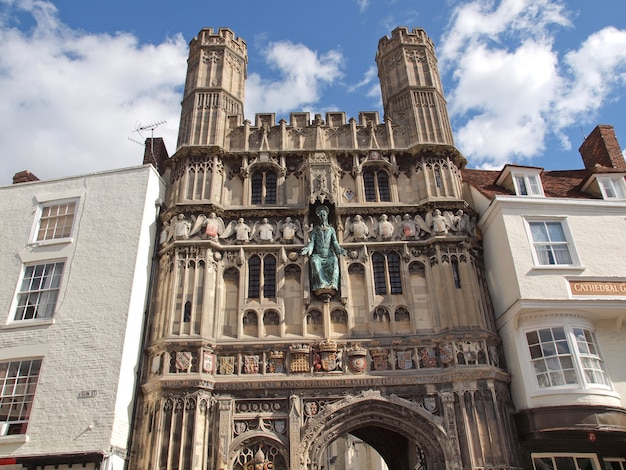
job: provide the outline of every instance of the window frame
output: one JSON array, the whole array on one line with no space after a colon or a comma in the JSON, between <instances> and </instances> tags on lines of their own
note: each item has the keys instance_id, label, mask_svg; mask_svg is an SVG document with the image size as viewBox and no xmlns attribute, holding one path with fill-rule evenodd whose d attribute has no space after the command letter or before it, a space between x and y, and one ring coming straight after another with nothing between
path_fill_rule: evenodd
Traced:
<instances>
[{"instance_id":1,"label":"window frame","mask_svg":"<svg viewBox=\"0 0 626 470\"><path fill-rule=\"evenodd\" d=\"M387 170L379 167L367 167L363 169L362 176L364 199L366 203L393 202L393 199L391 189L391 176ZM369 181L366 175L371 175L371 181ZM384 172L384 181L381 180L381 176ZM386 196L385 200L382 196Z\"/></svg>"},{"instance_id":2,"label":"window frame","mask_svg":"<svg viewBox=\"0 0 626 470\"><path fill-rule=\"evenodd\" d=\"M372 252L371 260L374 294L383 296L388 295L402 295L403 291L402 274L402 259L400 255L394 251L387 252L379 251ZM394 258L390 262L390 257Z\"/></svg>"},{"instance_id":3,"label":"window frame","mask_svg":"<svg viewBox=\"0 0 626 470\"><path fill-rule=\"evenodd\" d=\"M597 175L596 180L602 196L606 200L626 200L626 184L623 174L615 175L608 175ZM610 189L613 193L613 195L609 195L607 191L607 185L610 185Z\"/></svg>"},{"instance_id":4,"label":"window frame","mask_svg":"<svg viewBox=\"0 0 626 470\"><path fill-rule=\"evenodd\" d=\"M576 468L580 468L577 461L575 459L588 459L592 464L595 470L602 470L602 467L597 455L594 453L573 453L545 452L540 453L532 453L531 456L532 465L534 470L543 470L535 466L535 459L544 459L548 458L552 459L553 465L555 464L555 458L569 458L574 459L575 464L576 464ZM561 470L556 466L552 467L556 470Z\"/></svg>"},{"instance_id":5,"label":"window frame","mask_svg":"<svg viewBox=\"0 0 626 470\"><path fill-rule=\"evenodd\" d=\"M522 171L516 170L511 172L511 175L516 195L526 197L545 197L543 190L542 182L539 174L534 171Z\"/></svg>"},{"instance_id":6,"label":"window frame","mask_svg":"<svg viewBox=\"0 0 626 470\"><path fill-rule=\"evenodd\" d=\"M250 301L259 301L266 300L275 301L277 297L277 281L278 269L277 256L271 253L262 254L256 253L248 257L247 266L247 285L246 298ZM258 260L258 265L257 262L252 260Z\"/></svg>"},{"instance_id":7,"label":"window frame","mask_svg":"<svg viewBox=\"0 0 626 470\"><path fill-rule=\"evenodd\" d=\"M32 323L41 323L52 322L56 313L59 300L59 295L63 287L65 267L67 263L65 259L59 259L55 260L41 260L34 262L23 264L20 277L17 285L14 300L14 306L11 310L12 314L10 318L10 323L17 325L26 325ZM50 276L52 279L44 283L48 284L54 281L55 276L58 280L58 285L48 288L39 287L31 290L33 281L37 278L35 270L39 267L45 269L50 266L54 270ZM50 306L51 311L47 314L38 316L37 311L42 306L41 298L54 291L56 291L53 302L48 302L45 304ZM28 302L21 306L22 298L27 302L33 293L37 298L36 304L31 304L34 308L34 314L26 319L28 307ZM30 281L28 290L23 290L23 285L27 278L27 271L32 268L33 270L33 275ZM22 313L20 315L20 307L25 307ZM60 264L60 273L55 272ZM45 279L41 279L42 284ZM17 318L19 314L22 318Z\"/></svg>"},{"instance_id":8,"label":"window frame","mask_svg":"<svg viewBox=\"0 0 626 470\"><path fill-rule=\"evenodd\" d=\"M31 358L18 358L4 359L0 361L0 370L4 369L7 371L0 374L0 415L3 414L2 407L5 403L5 398L10 406L10 410L17 405L22 408L17 417L21 419L10 419L10 413L5 420L0 417L0 423L8 423L4 434L0 435L0 439L26 435L31 416L32 406L34 402L43 363L43 357L33 357ZM7 372L10 371L13 364L18 364L18 372L12 379L7 377ZM24 375L20 375L23 363L31 363L28 367L28 374ZM31 374L34 362L38 362L36 377ZM13 387L13 393L5 393L9 385ZM22 389L22 393L16 393L16 389ZM17 429L20 432L13 432ZM14 382L12 386L9 382Z\"/></svg>"},{"instance_id":9,"label":"window frame","mask_svg":"<svg viewBox=\"0 0 626 470\"><path fill-rule=\"evenodd\" d=\"M38 200L38 204L31 234L30 239L31 244L38 245L46 245L72 242L74 237L81 201L81 197L64 197L66 198L48 199L44 199ZM70 204L74 205L69 231L63 236L39 239L39 235L42 230L42 220L46 219L45 213L46 209ZM47 220L58 219L68 216L58 215L53 217L48 217ZM56 231L56 223L53 230Z\"/></svg>"},{"instance_id":10,"label":"window frame","mask_svg":"<svg viewBox=\"0 0 626 470\"><path fill-rule=\"evenodd\" d=\"M583 390L601 392L609 392L613 390L611 379L606 369L606 362L603 356L595 331L592 327L576 322L564 322L560 323L550 322L530 325L520 331L521 337L521 344L524 350L525 367L533 384L532 389L536 394L552 393L571 390L576 391ZM568 356L571 360L572 367L566 370L573 370L577 382L541 386L539 375L559 372L563 375L563 367L556 369L546 366L544 370L540 370L534 365L543 359L547 365L546 358L552 362L557 359L562 366L561 358ZM593 359L600 363L605 383L590 382L587 378L585 359ZM582 352L576 334L576 330L582 330L590 333L597 354L587 354ZM539 340L541 336L540 331L550 330L553 340L534 343L529 342L528 335L534 332ZM544 351L550 347L543 348L544 344L553 344L555 354L544 355ZM564 338L554 338L554 329L562 329L564 333ZM563 353L563 347L555 343L563 343L565 341L568 348L567 354ZM533 347L542 354L533 355Z\"/></svg>"},{"instance_id":11,"label":"window frame","mask_svg":"<svg viewBox=\"0 0 626 470\"><path fill-rule=\"evenodd\" d=\"M264 205L269 205L273 206L278 205L278 189L279 173L275 168L261 167L252 171L250 177L250 204L255 206Z\"/></svg>"},{"instance_id":12,"label":"window frame","mask_svg":"<svg viewBox=\"0 0 626 470\"><path fill-rule=\"evenodd\" d=\"M580 268L581 264L576 249L572 235L569 229L566 217L534 218L524 218L525 225L530 245L534 267L541 269L564 269L573 267ZM564 240L535 241L532 230L533 224L543 224L546 229L546 234L551 235L547 229L547 224L559 224L563 235ZM540 253L537 249L538 246L545 246L551 248L549 253L556 261L557 257L552 246L563 246L567 247L567 251L570 259L570 263L542 263Z\"/></svg>"}]
</instances>

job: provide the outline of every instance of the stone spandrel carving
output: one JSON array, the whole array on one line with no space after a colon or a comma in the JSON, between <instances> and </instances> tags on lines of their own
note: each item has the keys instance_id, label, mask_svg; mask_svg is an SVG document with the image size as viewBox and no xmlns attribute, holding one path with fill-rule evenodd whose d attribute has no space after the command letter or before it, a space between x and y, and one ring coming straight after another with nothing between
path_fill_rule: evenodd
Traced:
<instances>
[{"instance_id":1,"label":"stone spandrel carving","mask_svg":"<svg viewBox=\"0 0 626 470\"><path fill-rule=\"evenodd\" d=\"M329 209L325 206L319 206L315 212L320 220L320 224L315 226L311 233L309 243L301 250L301 254L309 257L310 285L312 291L319 295L332 295L339 290L339 284L340 274L339 269L338 256L347 254L345 250L338 243L335 230L328 222Z\"/></svg>"}]
</instances>

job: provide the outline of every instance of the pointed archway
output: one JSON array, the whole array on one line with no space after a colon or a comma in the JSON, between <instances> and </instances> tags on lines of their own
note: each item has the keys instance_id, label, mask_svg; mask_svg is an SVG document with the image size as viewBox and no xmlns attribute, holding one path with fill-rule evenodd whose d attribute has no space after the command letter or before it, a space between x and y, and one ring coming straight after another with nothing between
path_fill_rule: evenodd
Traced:
<instances>
[{"instance_id":1,"label":"pointed archway","mask_svg":"<svg viewBox=\"0 0 626 470\"><path fill-rule=\"evenodd\" d=\"M430 470L441 470L446 468L446 463L458 461L458 449L454 448L457 439L450 439L446 431L443 418L430 413L415 403L396 396L383 396L377 391L367 391L355 397L351 396L329 406L307 422L303 429L300 451L301 456L300 469L321 470L324 453L327 447L340 436L351 434L359 438L372 447L382 456L390 470L411 470L424 467Z\"/></svg>"}]
</instances>

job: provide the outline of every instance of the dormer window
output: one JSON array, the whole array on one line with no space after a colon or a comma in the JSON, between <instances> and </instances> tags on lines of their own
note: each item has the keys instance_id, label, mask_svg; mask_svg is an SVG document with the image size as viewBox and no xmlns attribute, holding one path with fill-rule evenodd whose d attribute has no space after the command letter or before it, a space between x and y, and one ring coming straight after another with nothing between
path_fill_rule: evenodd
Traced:
<instances>
[{"instance_id":1,"label":"dormer window","mask_svg":"<svg viewBox=\"0 0 626 470\"><path fill-rule=\"evenodd\" d=\"M522 196L543 196L543 193L538 175L532 174L513 174L514 182L515 186L516 194Z\"/></svg>"},{"instance_id":2,"label":"dormer window","mask_svg":"<svg viewBox=\"0 0 626 470\"><path fill-rule=\"evenodd\" d=\"M597 176L597 179L602 195L604 199L626 199L626 189L624 180L624 176L620 174L621 175L609 175Z\"/></svg>"},{"instance_id":3,"label":"dormer window","mask_svg":"<svg viewBox=\"0 0 626 470\"><path fill-rule=\"evenodd\" d=\"M543 169L532 167L521 167L513 165L506 165L497 179L495 184L503 187L518 196L533 197L543 197L544 195L540 176Z\"/></svg>"}]
</instances>

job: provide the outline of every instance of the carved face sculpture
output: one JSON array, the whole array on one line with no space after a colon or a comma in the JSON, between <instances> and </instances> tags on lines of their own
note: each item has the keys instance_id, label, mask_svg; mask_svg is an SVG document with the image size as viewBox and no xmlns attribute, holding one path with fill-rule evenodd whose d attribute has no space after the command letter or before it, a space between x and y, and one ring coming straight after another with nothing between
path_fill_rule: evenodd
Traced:
<instances>
[{"instance_id":1,"label":"carved face sculpture","mask_svg":"<svg viewBox=\"0 0 626 470\"><path fill-rule=\"evenodd\" d=\"M323 225L324 224L326 223L328 219L328 215L329 211L327 207L325 206L320 206L315 210L316 214L320 219Z\"/></svg>"}]
</instances>

